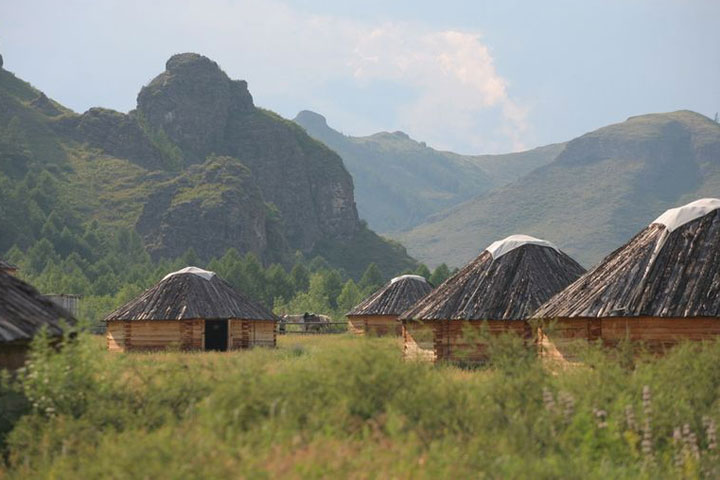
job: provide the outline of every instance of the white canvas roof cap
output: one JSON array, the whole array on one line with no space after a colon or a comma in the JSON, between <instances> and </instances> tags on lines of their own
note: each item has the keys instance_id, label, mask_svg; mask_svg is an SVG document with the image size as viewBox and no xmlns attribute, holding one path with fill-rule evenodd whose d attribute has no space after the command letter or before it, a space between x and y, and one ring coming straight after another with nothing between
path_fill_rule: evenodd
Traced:
<instances>
[{"instance_id":1,"label":"white canvas roof cap","mask_svg":"<svg viewBox=\"0 0 720 480\"><path fill-rule=\"evenodd\" d=\"M493 260L495 260L515 249L524 245L530 244L552 248L559 252L560 250L553 244L545 240L539 239L528 235L516 234L494 242L484 250L489 252L492 256Z\"/></svg>"},{"instance_id":2,"label":"white canvas roof cap","mask_svg":"<svg viewBox=\"0 0 720 480\"><path fill-rule=\"evenodd\" d=\"M393 278L390 283L393 284L399 281L406 279L411 279L421 281L425 283L427 283L427 281L424 277L419 275L407 274L408 275L403 275Z\"/></svg>"},{"instance_id":3,"label":"white canvas roof cap","mask_svg":"<svg viewBox=\"0 0 720 480\"><path fill-rule=\"evenodd\" d=\"M199 276L208 281L212 279L216 275L215 272L209 271L193 266L189 266L177 271L168 274L162 279L163 281L173 276L183 274L191 274Z\"/></svg>"},{"instance_id":4,"label":"white canvas roof cap","mask_svg":"<svg viewBox=\"0 0 720 480\"><path fill-rule=\"evenodd\" d=\"M704 216L720 207L720 199L714 198L704 198L695 201L683 206L667 210L654 221L650 224L661 224L665 226L668 232L671 232L685 224L696 219Z\"/></svg>"}]
</instances>

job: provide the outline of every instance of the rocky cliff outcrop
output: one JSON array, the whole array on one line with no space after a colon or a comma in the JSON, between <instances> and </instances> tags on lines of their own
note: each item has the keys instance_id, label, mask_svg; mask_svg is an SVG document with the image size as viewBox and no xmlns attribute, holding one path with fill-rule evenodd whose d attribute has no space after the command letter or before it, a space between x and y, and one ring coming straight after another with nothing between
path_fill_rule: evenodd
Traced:
<instances>
[{"instance_id":1,"label":"rocky cliff outcrop","mask_svg":"<svg viewBox=\"0 0 720 480\"><path fill-rule=\"evenodd\" d=\"M253 252L261 258L274 261L280 260L284 245L273 245L274 237L268 233L272 229L269 208L265 203L259 189L254 183L249 169L233 158L212 156L205 163L191 167L179 177L157 186L146 203L136 225L137 230L145 240L147 249L153 256L171 258L192 247L202 258L210 258L232 246L242 252Z\"/></svg>"},{"instance_id":2,"label":"rocky cliff outcrop","mask_svg":"<svg viewBox=\"0 0 720 480\"><path fill-rule=\"evenodd\" d=\"M143 88L138 96L137 115L154 131L163 134L182 150L186 163L200 163L210 154L226 155L237 159L249 168L265 200L274 204L282 214L286 236L290 247L308 252L322 239L349 239L358 231L359 221L353 195L353 183L339 156L323 145L313 140L300 128L276 115L255 107L246 82L230 79L216 63L201 55L186 53L170 57L164 71Z\"/></svg>"}]
</instances>

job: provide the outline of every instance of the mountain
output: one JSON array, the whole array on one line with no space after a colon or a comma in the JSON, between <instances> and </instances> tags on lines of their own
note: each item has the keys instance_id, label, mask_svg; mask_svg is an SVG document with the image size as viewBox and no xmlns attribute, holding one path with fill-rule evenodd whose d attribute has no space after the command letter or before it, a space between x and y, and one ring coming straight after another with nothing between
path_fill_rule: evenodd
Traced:
<instances>
[{"instance_id":1,"label":"mountain","mask_svg":"<svg viewBox=\"0 0 720 480\"><path fill-rule=\"evenodd\" d=\"M372 228L385 232L395 232L405 230L420 224L431 215L509 182L530 171L553 160L564 149L564 144L551 145L526 152L497 155L468 156L435 150L424 143L415 141L403 132L383 132L364 137L347 136L329 127L324 116L308 111L301 111L293 121L302 126L313 138L322 142L341 155L355 182L357 203L360 217L367 220Z\"/></svg>"},{"instance_id":2,"label":"mountain","mask_svg":"<svg viewBox=\"0 0 720 480\"><path fill-rule=\"evenodd\" d=\"M308 256L322 255L332 264L358 275L369 262L376 261L388 275L416 265L401 246L376 235L358 218L351 177L338 154L308 136L303 129L273 113L255 106L245 81L230 79L215 62L196 53L171 56L164 71L140 90L136 109L126 114L97 107L78 115L0 67L0 200L1 252L15 245L25 248L44 236L42 231L52 216L49 229L80 231L92 221L105 228L127 227L139 233L146 251L156 258L175 258L191 248L203 259L221 255L230 247L257 254L265 263L288 261L297 249Z\"/></svg>"},{"instance_id":3,"label":"mountain","mask_svg":"<svg viewBox=\"0 0 720 480\"><path fill-rule=\"evenodd\" d=\"M596 130L571 141L554 161L527 174L510 184L457 206L433 217L429 222L396 237L407 245L410 253L430 265L446 262L452 265L460 265L472 258L493 241L515 233L524 233L550 240L586 266L590 266L621 245L665 210L699 198L720 196L720 124L690 110L632 117L626 121Z\"/></svg>"}]
</instances>

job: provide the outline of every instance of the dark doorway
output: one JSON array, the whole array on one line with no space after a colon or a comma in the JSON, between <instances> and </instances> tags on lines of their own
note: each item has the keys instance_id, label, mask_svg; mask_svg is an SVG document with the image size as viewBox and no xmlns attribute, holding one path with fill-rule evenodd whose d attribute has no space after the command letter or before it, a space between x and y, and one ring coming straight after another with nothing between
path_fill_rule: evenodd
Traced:
<instances>
[{"instance_id":1,"label":"dark doorway","mask_svg":"<svg viewBox=\"0 0 720 480\"><path fill-rule=\"evenodd\" d=\"M205 351L227 351L228 345L228 320L205 320Z\"/></svg>"}]
</instances>

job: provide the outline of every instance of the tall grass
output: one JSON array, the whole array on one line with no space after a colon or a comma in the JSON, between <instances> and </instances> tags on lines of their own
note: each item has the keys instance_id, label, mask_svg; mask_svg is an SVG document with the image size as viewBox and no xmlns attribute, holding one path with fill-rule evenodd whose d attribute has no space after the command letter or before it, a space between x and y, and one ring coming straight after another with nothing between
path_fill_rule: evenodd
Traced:
<instances>
[{"instance_id":1,"label":"tall grass","mask_svg":"<svg viewBox=\"0 0 720 480\"><path fill-rule=\"evenodd\" d=\"M25 399L3 444L5 462L0 478L225 478L229 477L352 478L468 478L718 478L720 470L714 427L720 416L720 343L683 344L661 358L640 357L630 366L622 359L589 346L582 366L562 371L551 371L532 355L523 354L515 340L501 337L490 346L488 366L468 371L449 365L434 366L402 361L397 339L365 339L342 335L280 338L279 349L229 353L108 354L94 337L82 335L58 353L38 340L29 367L14 380L4 379L0 401Z\"/></svg>"}]
</instances>

